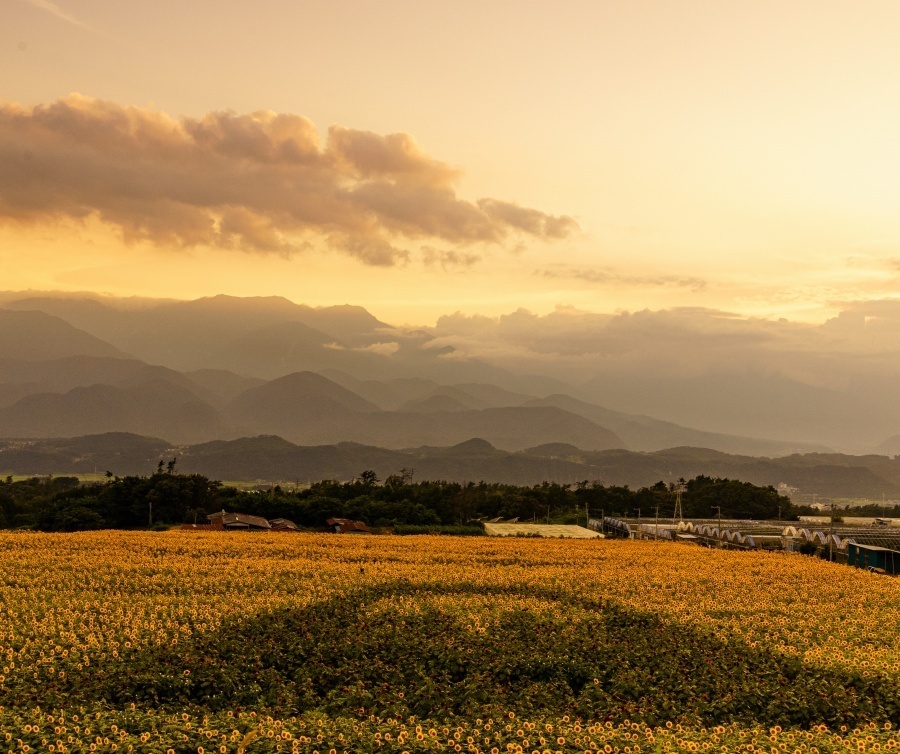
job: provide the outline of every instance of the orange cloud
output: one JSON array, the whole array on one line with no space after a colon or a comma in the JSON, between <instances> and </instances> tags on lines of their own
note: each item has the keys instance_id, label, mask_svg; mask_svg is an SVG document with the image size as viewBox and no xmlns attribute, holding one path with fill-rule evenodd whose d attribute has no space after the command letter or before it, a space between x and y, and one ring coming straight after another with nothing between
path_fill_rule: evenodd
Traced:
<instances>
[{"instance_id":1,"label":"orange cloud","mask_svg":"<svg viewBox=\"0 0 900 754\"><path fill-rule=\"evenodd\" d=\"M458 244L499 243L511 236L525 235L548 240L564 238L578 228L574 220L490 198L472 202L459 198L452 187L459 172L424 153L409 134L382 135L333 126L323 146L314 123L303 116L262 111L248 114L214 111L200 118L175 119L166 114L71 94L53 103L27 108L12 104L0 105L0 219L29 224L94 215L120 230L126 241L145 240L162 245L206 245L291 255L317 238L371 265L390 265L407 260L410 254L396 245L412 239L431 239Z\"/></svg>"}]
</instances>

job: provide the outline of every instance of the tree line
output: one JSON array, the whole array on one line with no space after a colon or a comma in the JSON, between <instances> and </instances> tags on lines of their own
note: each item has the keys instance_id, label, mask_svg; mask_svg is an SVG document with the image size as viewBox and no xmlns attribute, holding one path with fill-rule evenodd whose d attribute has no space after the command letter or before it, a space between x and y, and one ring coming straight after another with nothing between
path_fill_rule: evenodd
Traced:
<instances>
[{"instance_id":1,"label":"tree line","mask_svg":"<svg viewBox=\"0 0 900 754\"><path fill-rule=\"evenodd\" d=\"M460 525L478 519L502 518L555 523L585 523L587 517L598 518L602 515L620 517L671 518L675 512L676 486L662 482L636 490L586 481L572 485L546 482L532 486L482 482L414 481L408 469L381 480L368 469L349 482L322 480L304 489L286 489L276 485L263 492L242 491L198 474L177 474L174 462L161 463L150 476L109 477L103 482L82 483L75 477L38 477L17 481L0 481L0 528L28 528L49 531L69 531L106 528L161 528L182 523L205 523L207 514L223 509L271 518L288 518L304 528L323 528L328 517L342 517L362 521L374 527ZM817 512L806 506L797 506L773 489L735 480L700 476L683 483L682 506L685 518L791 519Z\"/></svg>"}]
</instances>

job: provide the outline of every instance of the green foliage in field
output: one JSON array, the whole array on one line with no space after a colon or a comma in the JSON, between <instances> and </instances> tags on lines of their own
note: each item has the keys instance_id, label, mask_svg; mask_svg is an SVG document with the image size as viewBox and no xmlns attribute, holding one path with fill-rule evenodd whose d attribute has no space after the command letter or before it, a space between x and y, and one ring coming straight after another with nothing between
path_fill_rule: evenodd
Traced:
<instances>
[{"instance_id":1,"label":"green foliage in field","mask_svg":"<svg viewBox=\"0 0 900 754\"><path fill-rule=\"evenodd\" d=\"M739 641L723 641L695 629L665 623L659 616L626 610L600 600L538 593L529 596L551 602L554 608L502 610L485 623L483 631L472 631L463 619L439 608L441 596L511 597L507 590L481 587L422 588L403 581L360 589L301 609L262 614L221 626L215 633L199 634L187 641L124 653L122 663L87 667L39 688L13 689L0 702L6 706L107 703L120 708L132 702L149 709L221 712L230 709L256 709L281 718L310 712L435 719L540 714L615 721L636 719L655 727L669 721L709 726L728 721L771 726L854 725L878 718L900 726L900 686L851 672L824 671ZM414 600L421 608L398 616L390 604Z\"/></svg>"}]
</instances>

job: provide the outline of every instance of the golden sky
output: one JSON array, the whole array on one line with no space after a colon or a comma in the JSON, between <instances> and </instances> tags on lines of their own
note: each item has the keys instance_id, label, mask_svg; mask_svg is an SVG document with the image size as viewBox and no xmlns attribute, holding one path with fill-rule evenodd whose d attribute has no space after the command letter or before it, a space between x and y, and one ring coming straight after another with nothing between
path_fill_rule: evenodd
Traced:
<instances>
[{"instance_id":1,"label":"golden sky","mask_svg":"<svg viewBox=\"0 0 900 754\"><path fill-rule=\"evenodd\" d=\"M394 323L427 324L452 311L496 315L522 308L543 314L564 306L594 312L704 306L754 316L818 322L853 302L900 297L900 44L900 4L893 0L756 2L707 1L473 2L193 2L113 3L96 0L5 0L0 15L0 277L3 289L86 290L121 295L190 298L213 294L280 295L311 305L355 303Z\"/></svg>"}]
</instances>

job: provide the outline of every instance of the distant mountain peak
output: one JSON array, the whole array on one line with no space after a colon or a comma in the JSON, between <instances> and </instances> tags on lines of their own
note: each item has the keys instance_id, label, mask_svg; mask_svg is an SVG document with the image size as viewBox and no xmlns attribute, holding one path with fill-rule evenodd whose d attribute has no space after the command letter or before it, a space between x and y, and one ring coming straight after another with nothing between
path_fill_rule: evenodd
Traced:
<instances>
[{"instance_id":1,"label":"distant mountain peak","mask_svg":"<svg viewBox=\"0 0 900 754\"><path fill-rule=\"evenodd\" d=\"M567 443L548 443L529 448L522 452L528 455L550 458L556 457L561 458L565 458L578 455L584 452L581 449L574 445Z\"/></svg>"},{"instance_id":2,"label":"distant mountain peak","mask_svg":"<svg viewBox=\"0 0 900 754\"><path fill-rule=\"evenodd\" d=\"M498 449L485 439L479 438L472 438L463 442L454 445L449 448L450 450L471 452L473 454L496 451Z\"/></svg>"}]
</instances>

